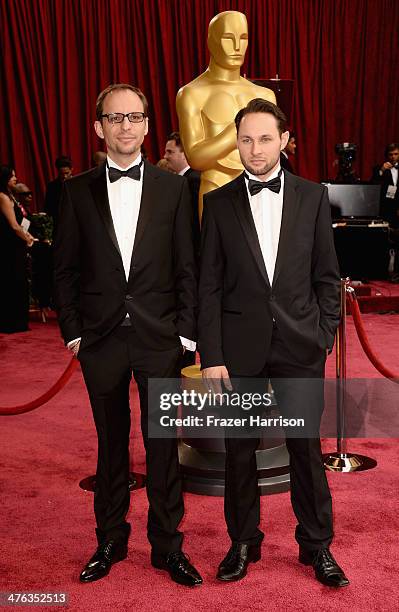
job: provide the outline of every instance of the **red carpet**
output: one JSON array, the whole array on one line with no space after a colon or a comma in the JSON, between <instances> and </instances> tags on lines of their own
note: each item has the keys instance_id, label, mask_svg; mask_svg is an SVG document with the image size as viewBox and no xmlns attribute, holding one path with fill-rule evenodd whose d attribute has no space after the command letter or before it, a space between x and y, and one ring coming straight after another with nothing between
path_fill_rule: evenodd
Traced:
<instances>
[{"instance_id":1,"label":"red carpet","mask_svg":"<svg viewBox=\"0 0 399 612\"><path fill-rule=\"evenodd\" d=\"M349 449L378 459L378 469L356 474L328 474L334 501L336 535L332 549L351 581L350 587L335 592L313 580L312 570L298 564L294 533L295 521L290 505L288 493L262 498L262 526L266 534L261 562L251 566L247 578L239 583L222 585L214 579L215 571L229 544L224 525L222 499L185 494L186 514L182 527L185 533L185 550L203 575L204 584L195 591L173 584L165 573L151 568L149 561L149 545L145 537L147 503L144 489L134 493L129 517L132 525L128 559L114 567L108 577L97 583L82 586L78 581L79 571L96 547L91 495L77 486L81 478L95 472L96 434L79 368L66 387L46 405L28 414L1 418L1 474L2 526L0 536L0 591L68 592L70 600L69 609L85 612L112 610L204 611L243 610L350 612L365 611L392 612L398 609L399 593L397 573L399 520L398 509L398 481L399 447L397 439L350 440ZM63 347L55 322L33 323L31 332L10 336L0 336L0 350L2 367L0 405L7 406L31 400L47 389L62 372L70 357ZM388 367L398 370L399 315L363 315L371 342ZM379 375L366 361L348 317L348 363L350 377ZM132 455L132 469L144 472L144 454L138 431L138 410L134 396ZM324 441L325 450L334 450L334 440ZM328 374L334 374L334 360L329 357Z\"/></svg>"}]
</instances>

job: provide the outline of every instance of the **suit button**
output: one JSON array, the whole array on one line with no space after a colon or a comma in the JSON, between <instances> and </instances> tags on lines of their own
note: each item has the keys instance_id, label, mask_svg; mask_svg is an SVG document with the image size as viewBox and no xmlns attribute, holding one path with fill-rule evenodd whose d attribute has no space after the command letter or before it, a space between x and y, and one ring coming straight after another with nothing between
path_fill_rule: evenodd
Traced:
<instances>
[{"instance_id":1,"label":"suit button","mask_svg":"<svg viewBox=\"0 0 399 612\"><path fill-rule=\"evenodd\" d=\"M126 300L131 301L129 300L133 300L133 296L129 294L126 295Z\"/></svg>"},{"instance_id":2,"label":"suit button","mask_svg":"<svg viewBox=\"0 0 399 612\"><path fill-rule=\"evenodd\" d=\"M274 301L275 300L275 296L273 295L274 294L270 295L270 301Z\"/></svg>"}]
</instances>

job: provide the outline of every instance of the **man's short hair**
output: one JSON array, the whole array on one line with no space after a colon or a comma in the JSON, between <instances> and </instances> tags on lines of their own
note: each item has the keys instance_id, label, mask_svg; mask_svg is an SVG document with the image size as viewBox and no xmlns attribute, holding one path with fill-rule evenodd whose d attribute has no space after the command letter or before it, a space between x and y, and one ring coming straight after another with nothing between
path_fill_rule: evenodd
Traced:
<instances>
[{"instance_id":1,"label":"man's short hair","mask_svg":"<svg viewBox=\"0 0 399 612\"><path fill-rule=\"evenodd\" d=\"M388 154L397 149L399 149L399 143L397 143L393 142L386 146L384 155L386 159L388 156Z\"/></svg>"},{"instance_id":2,"label":"man's short hair","mask_svg":"<svg viewBox=\"0 0 399 612\"><path fill-rule=\"evenodd\" d=\"M56 168L59 169L67 167L70 168L73 166L71 158L65 155L63 155L56 158L55 163Z\"/></svg>"},{"instance_id":3,"label":"man's short hair","mask_svg":"<svg viewBox=\"0 0 399 612\"><path fill-rule=\"evenodd\" d=\"M148 107L148 103L146 98L142 91L138 88L132 85L124 83L114 83L105 88L102 92L98 95L96 103L96 119L101 122L102 121L103 107L104 101L107 95L111 94L113 91L122 90L129 90L136 94L140 99L143 104L144 112L145 116L147 116Z\"/></svg>"},{"instance_id":4,"label":"man's short hair","mask_svg":"<svg viewBox=\"0 0 399 612\"><path fill-rule=\"evenodd\" d=\"M183 150L183 147L180 136L180 133L176 131L174 131L168 136L167 140L169 141L173 140L178 147L182 150Z\"/></svg>"},{"instance_id":5,"label":"man's short hair","mask_svg":"<svg viewBox=\"0 0 399 612\"><path fill-rule=\"evenodd\" d=\"M237 133L238 133L240 124L243 117L248 114L255 113L267 113L273 115L276 119L278 128L280 135L286 131L287 121L286 117L282 110L272 102L259 98L255 98L248 103L246 107L240 109L235 118L235 122Z\"/></svg>"}]
</instances>

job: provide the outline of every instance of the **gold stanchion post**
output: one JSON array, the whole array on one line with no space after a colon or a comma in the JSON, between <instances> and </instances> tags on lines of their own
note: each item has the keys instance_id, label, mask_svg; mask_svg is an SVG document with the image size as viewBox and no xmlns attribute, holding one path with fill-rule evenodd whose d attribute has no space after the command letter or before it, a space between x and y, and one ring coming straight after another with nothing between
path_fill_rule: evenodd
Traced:
<instances>
[{"instance_id":1,"label":"gold stanchion post","mask_svg":"<svg viewBox=\"0 0 399 612\"><path fill-rule=\"evenodd\" d=\"M337 381L336 392L337 414L337 452L323 455L324 463L326 469L336 472L344 472L361 471L374 468L377 464L375 460L361 455L348 453L345 434L346 374L346 299L347 293L354 292L354 288L350 286L350 278L341 279L341 317L336 336L336 375Z\"/></svg>"}]
</instances>

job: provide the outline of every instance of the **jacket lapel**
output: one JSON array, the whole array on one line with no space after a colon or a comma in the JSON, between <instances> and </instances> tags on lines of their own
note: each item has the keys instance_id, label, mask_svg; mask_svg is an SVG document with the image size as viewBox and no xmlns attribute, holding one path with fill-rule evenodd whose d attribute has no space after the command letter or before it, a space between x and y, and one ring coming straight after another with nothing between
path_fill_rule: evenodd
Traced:
<instances>
[{"instance_id":1,"label":"jacket lapel","mask_svg":"<svg viewBox=\"0 0 399 612\"><path fill-rule=\"evenodd\" d=\"M121 255L114 227L111 214L108 198L106 176L106 166L105 163L97 169L99 170L94 176L90 184L90 189L99 213L104 223L111 240L120 256Z\"/></svg>"},{"instance_id":2,"label":"jacket lapel","mask_svg":"<svg viewBox=\"0 0 399 612\"><path fill-rule=\"evenodd\" d=\"M251 210L243 174L236 181L237 188L233 191L233 204L240 223L252 254L263 278L267 285L270 287L270 284L261 250L257 233Z\"/></svg>"},{"instance_id":3,"label":"jacket lapel","mask_svg":"<svg viewBox=\"0 0 399 612\"><path fill-rule=\"evenodd\" d=\"M290 237L295 228L295 223L299 202L299 196L296 188L297 186L295 176L284 171L284 187L283 206L282 217L279 241L274 276L272 286L274 286L282 269L287 252L289 251L291 242Z\"/></svg>"},{"instance_id":4,"label":"jacket lapel","mask_svg":"<svg viewBox=\"0 0 399 612\"><path fill-rule=\"evenodd\" d=\"M142 192L139 215L137 225L131 261L129 277L132 270L132 263L137 255L137 251L144 234L146 228L153 215L153 210L157 202L162 198L161 188L158 179L160 175L156 168L147 162L145 160L144 165L143 183Z\"/></svg>"}]
</instances>

